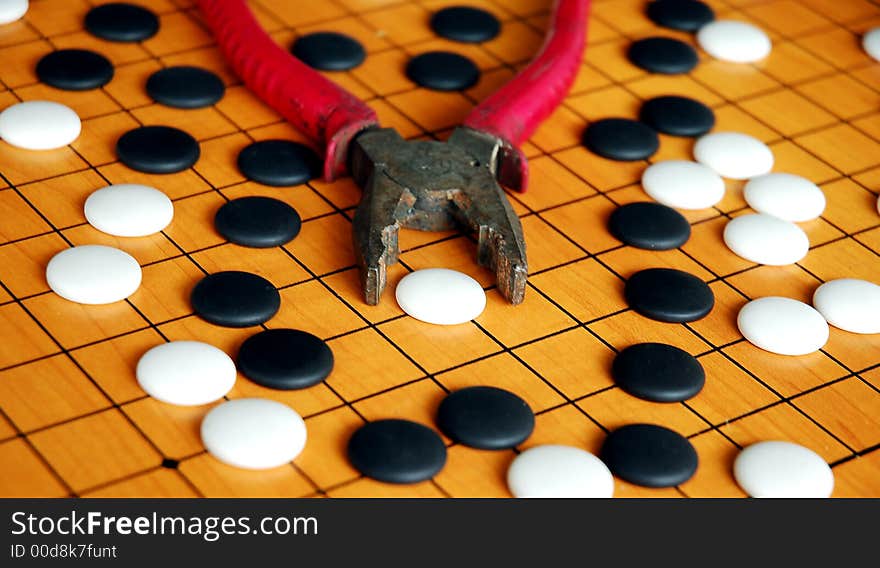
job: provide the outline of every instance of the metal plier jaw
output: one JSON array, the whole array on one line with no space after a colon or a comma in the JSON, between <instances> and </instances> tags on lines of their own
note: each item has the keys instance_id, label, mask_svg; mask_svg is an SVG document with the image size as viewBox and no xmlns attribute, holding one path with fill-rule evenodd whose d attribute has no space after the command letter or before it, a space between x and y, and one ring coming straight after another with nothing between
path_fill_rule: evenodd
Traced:
<instances>
[{"instance_id":1,"label":"metal plier jaw","mask_svg":"<svg viewBox=\"0 0 880 568\"><path fill-rule=\"evenodd\" d=\"M429 231L457 229L472 230L478 237L477 263L495 271L499 290L513 305L523 302L528 271L524 238L521 223L498 182L498 173L503 167L503 142L491 136L465 127L458 127L446 142L432 141L406 141L393 129L370 129L359 134L350 147L350 170L355 180L363 189L363 195L353 219L353 239L367 305L377 305L387 282L387 267L397 261L399 254L398 232L400 227Z\"/></svg>"}]
</instances>

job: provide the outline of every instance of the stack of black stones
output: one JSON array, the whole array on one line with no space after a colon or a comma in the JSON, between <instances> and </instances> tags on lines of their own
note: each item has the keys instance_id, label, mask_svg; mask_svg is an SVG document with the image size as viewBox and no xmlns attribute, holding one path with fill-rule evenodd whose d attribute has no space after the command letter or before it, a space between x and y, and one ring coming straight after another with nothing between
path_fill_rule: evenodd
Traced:
<instances>
[{"instance_id":1,"label":"stack of black stones","mask_svg":"<svg viewBox=\"0 0 880 568\"><path fill-rule=\"evenodd\" d=\"M387 482L412 483L432 478L446 463L446 445L434 430L418 423L399 419L369 422L352 435L347 449L350 462L364 475ZM645 101L638 120L611 117L588 124L583 136L585 147L608 159L630 161L649 159L659 148L658 133L696 138L714 126L714 115L707 106L685 97L665 96ZM490 387L472 387L449 394L438 409L437 427L453 441L475 448L493 450L513 448L525 441L534 430L534 414L525 401L506 390ZM690 478L697 468L697 454L684 436L655 424L631 424L609 433L600 455L615 476L648 487L676 486ZM325 341L299 329L263 329L242 343L236 361L239 370L252 381L273 389L303 389L323 381L333 369L333 354ZM704 370L693 356L668 344L644 343L626 348L616 356L612 371L617 384L631 395L657 402L684 401L698 393L704 384ZM192 289L191 300L194 313L213 324L231 327L263 326L280 308L280 295L272 282L252 273L229 271L207 275ZM705 282L682 271L654 268L635 273L625 285L626 302L641 315L664 322L691 322L708 315L715 301ZM281 200L267 197L246 197L226 202L215 214L215 229L229 241L245 247L274 247L286 244L298 236L302 223L296 211ZM168 125L147 125L121 135L115 148L120 161L134 170L154 174L176 173L194 165L200 157L199 143L186 132ZM276 187L300 185L320 175L321 161L312 148L289 140L260 140L244 148L238 156L238 169L251 181ZM677 211L655 202L625 204L611 215L608 229L625 244L642 249L665 250L682 246L690 236L690 225ZM155 102L174 108L193 109L214 105L225 95L225 83L214 73L197 67L177 66L162 69L149 77L144 89ZM98 89L112 80L115 71L107 57L89 50L65 49L47 55L37 64L38 79L61 90ZM472 60L452 52L434 51L412 57L405 74L422 88L455 92L474 86L481 74ZM91 34L112 42L139 42L158 33L160 23L156 15L140 6L118 3L99 6L89 12L84 24ZM290 48L294 55L315 69L332 72L353 69L367 58L358 40L332 31L300 36ZM451 7L435 12L430 23L437 35L456 42L477 43L497 37L502 26L492 14L472 7ZM697 54L691 46L671 38L655 37L634 42L627 53L633 63L651 72L669 74L688 73L697 63ZM659 0L648 3L648 15L659 25L692 32L715 17L710 8L696 0Z\"/></svg>"}]
</instances>

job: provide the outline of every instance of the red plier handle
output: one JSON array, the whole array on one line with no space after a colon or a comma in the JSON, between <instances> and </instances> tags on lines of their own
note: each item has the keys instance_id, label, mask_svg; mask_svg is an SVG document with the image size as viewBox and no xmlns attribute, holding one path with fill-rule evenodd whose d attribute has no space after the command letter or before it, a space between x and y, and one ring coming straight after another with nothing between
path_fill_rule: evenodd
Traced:
<instances>
[{"instance_id":1,"label":"red plier handle","mask_svg":"<svg viewBox=\"0 0 880 568\"><path fill-rule=\"evenodd\" d=\"M330 181L346 173L348 147L353 137L362 130L379 125L375 112L358 99L294 57L275 43L260 26L243 0L196 0L205 21L212 31L230 66L253 92L316 143L325 147L324 178ZM584 47L590 0L558 0L545 42L533 61L502 88L473 109L464 122L465 126L501 139L504 150L498 179L513 189L525 190L527 183L527 162L518 147L562 101L577 72Z\"/></svg>"}]
</instances>

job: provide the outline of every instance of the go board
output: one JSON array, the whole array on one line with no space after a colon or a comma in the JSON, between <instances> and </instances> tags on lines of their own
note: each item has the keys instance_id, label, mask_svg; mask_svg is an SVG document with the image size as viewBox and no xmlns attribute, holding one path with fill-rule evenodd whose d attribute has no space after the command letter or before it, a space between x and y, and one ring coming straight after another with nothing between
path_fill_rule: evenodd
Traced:
<instances>
[{"instance_id":1,"label":"go board","mask_svg":"<svg viewBox=\"0 0 880 568\"><path fill-rule=\"evenodd\" d=\"M594 0L585 57L568 98L523 147L533 172L528 193L508 195L525 230L531 274L524 304L512 307L496 292L493 273L475 265L476 241L459 233L402 232L402 255L379 307L362 300L351 240L351 217L361 192L349 178L277 189L245 180L236 167L236 155L251 142L274 138L305 141L302 135L254 97L226 67L196 9L186 0L141 0L160 16L159 34L141 43L115 44L97 39L82 29L84 16L95 0L33 0L24 20L0 27L0 108L32 99L57 100L73 108L83 120L83 132L70 147L36 153L0 143L0 464L0 494L6 496L165 497L273 496L506 497L505 472L518 451L540 444L569 444L597 453L608 431L639 421L663 425L687 437L700 455L696 475L678 488L649 489L614 480L617 497L743 497L731 469L738 450L760 440L787 440L811 448L833 467L836 497L880 495L880 335L856 335L834 328L822 351L798 357L775 355L747 343L736 328L736 311L750 299L776 294L808 302L821 282L838 278L880 279L880 66L861 51L859 34L880 24L880 4L869 0L709 0L717 16L753 22L769 34L773 53L759 64L723 63L701 53L697 68L683 76L651 75L626 60L627 45L639 38L660 34L694 44L693 35L660 28L645 16L643 0ZM549 0L252 0L250 4L263 27L286 49L299 34L339 30L359 40L368 54L362 66L325 75L370 104L382 122L409 138L443 139L475 104L511 77L540 48L550 6ZM580 144L586 124L610 116L636 118L641 101L662 94L685 94L713 108L719 129L745 132L767 143L776 157L775 170L799 174L820 185L829 203L820 219L802 224L812 245L804 260L786 267L758 266L731 253L721 239L726 221L748 211L740 182L728 181L724 200L711 209L686 212L693 236L679 249L654 253L621 245L605 228L609 214L619 205L648 199L638 181L648 162L616 162L597 157ZM252 330L213 326L192 314L188 295L201 276L223 270L243 270L264 276L281 291L281 310L264 326L301 328L329 341L336 365L327 381L300 391L270 391L240 376L227 398L266 397L288 405L304 416L310 439L293 464L261 472L232 468L205 453L198 427L211 406L178 408L145 396L133 372L143 352L165 341L188 339L208 342L233 355ZM346 459L346 442L362 423L384 418L404 418L432 426L444 394L471 385L496 385L520 395L536 413L535 433L516 450L484 451L448 442L447 464L433 480L413 485L388 485L359 476ZM143 283L128 300L101 306L76 305L50 292L44 276L48 260L68 246L105 243L131 253L143 267ZM697 356L707 374L704 390L688 401L662 404L635 399L614 385L609 368L616 351L643 341L666 342ZM448 327L427 325L405 315L394 302L393 287L409 270L444 266L470 274L487 289L488 307L474 322ZM626 308L623 282L636 271L651 267L680 268L708 282L717 305L706 318L687 324L656 323ZM173 200L176 217L166 231L144 238L114 238L86 224L82 206L89 193L110 183L141 183L159 188ZM294 206L304 220L298 238L283 247L249 250L227 242L213 229L213 215L224 202L247 195L273 196ZM192 168L168 176L137 173L118 162L113 148L119 136L136 126L172 124L198 139L202 156ZM154 103L145 93L146 78L162 67L183 64L209 68L226 82L225 97L209 108L182 111ZM33 70L38 59L57 48L92 48L112 60L116 75L105 87L81 92L60 91L39 83ZM416 87L403 72L410 57L436 48L461 53L477 63L482 79L465 92L438 92ZM441 40L428 27L432 11L461 2L487 9L501 21L500 36L479 46ZM660 151L649 160L690 159L693 140L661 135Z\"/></svg>"}]
</instances>

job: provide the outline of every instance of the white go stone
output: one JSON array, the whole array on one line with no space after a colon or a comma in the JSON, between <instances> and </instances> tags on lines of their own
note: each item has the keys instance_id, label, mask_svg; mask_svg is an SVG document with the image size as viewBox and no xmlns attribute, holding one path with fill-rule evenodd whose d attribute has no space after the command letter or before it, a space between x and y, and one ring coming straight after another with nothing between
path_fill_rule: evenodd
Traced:
<instances>
[{"instance_id":1,"label":"white go stone","mask_svg":"<svg viewBox=\"0 0 880 568\"><path fill-rule=\"evenodd\" d=\"M697 42L701 48L714 58L735 63L746 63L759 61L765 58L770 54L772 47L771 40L763 30L749 23L730 20L717 20L707 24L699 29L696 36Z\"/></svg>"},{"instance_id":2,"label":"white go stone","mask_svg":"<svg viewBox=\"0 0 880 568\"><path fill-rule=\"evenodd\" d=\"M723 240L730 250L746 260L765 265L780 266L792 264L804 258L809 250L809 240L805 232L795 224L763 213L741 215L729 221L723 230Z\"/></svg>"},{"instance_id":3,"label":"white go stone","mask_svg":"<svg viewBox=\"0 0 880 568\"><path fill-rule=\"evenodd\" d=\"M734 476L738 484L749 496L757 498L826 498L831 496L834 486L834 476L832 470L822 457L813 451L800 445L783 441L765 441L752 444L741 451L737 456L734 463Z\"/></svg>"},{"instance_id":4,"label":"white go stone","mask_svg":"<svg viewBox=\"0 0 880 568\"><path fill-rule=\"evenodd\" d=\"M15 104L0 112L0 137L13 146L30 150L46 150L59 148L68 145L78 137L81 131L81 121L76 112L63 104L47 101L30 101Z\"/></svg>"},{"instance_id":5,"label":"white go stone","mask_svg":"<svg viewBox=\"0 0 880 568\"><path fill-rule=\"evenodd\" d=\"M776 354L797 356L812 353L822 348L828 340L829 334L828 324L822 315L812 307L800 301L783 297L769 296L750 301L740 309L737 319L737 326L744 337L755 346Z\"/></svg>"},{"instance_id":6,"label":"white go stone","mask_svg":"<svg viewBox=\"0 0 880 568\"><path fill-rule=\"evenodd\" d=\"M29 6L28 0L0 0L0 24L7 24L18 20L25 15Z\"/></svg>"},{"instance_id":7,"label":"white go stone","mask_svg":"<svg viewBox=\"0 0 880 568\"><path fill-rule=\"evenodd\" d=\"M66 249L56 254L49 262L46 268L46 279L51 289L60 296L71 301L83 304L106 304L123 300L135 292L141 283L142 271L137 261L129 254L116 248L100 245L84 245Z\"/></svg>"},{"instance_id":8,"label":"white go stone","mask_svg":"<svg viewBox=\"0 0 880 568\"><path fill-rule=\"evenodd\" d=\"M768 146L759 140L749 135L737 132L715 132L700 137L694 145L693 152L696 161L708 166L723 177L732 179L743 180L769 173L774 165L774 156Z\"/></svg>"},{"instance_id":9,"label":"white go stone","mask_svg":"<svg viewBox=\"0 0 880 568\"><path fill-rule=\"evenodd\" d=\"M154 234L165 228L172 220L174 211L172 202L164 193L152 187L135 184L121 184L104 187L94 192L87 198L84 208L85 217L92 226L101 231L112 235L124 237L139 237Z\"/></svg>"},{"instance_id":10,"label":"white go stone","mask_svg":"<svg viewBox=\"0 0 880 568\"><path fill-rule=\"evenodd\" d=\"M880 285L864 280L846 278L829 281L818 287L813 296L813 305L830 324L840 329L854 333L865 334L871 334L880 333Z\"/></svg>"},{"instance_id":11,"label":"white go stone","mask_svg":"<svg viewBox=\"0 0 880 568\"><path fill-rule=\"evenodd\" d=\"M142 355L136 366L136 377L142 389L155 399L174 405L191 406L207 404L220 399L230 391L236 381L236 368L234 362L225 352L214 346L199 341L172 341L152 348Z\"/></svg>"},{"instance_id":12,"label":"white go stone","mask_svg":"<svg viewBox=\"0 0 880 568\"><path fill-rule=\"evenodd\" d=\"M201 438L208 452L222 462L239 468L260 470L281 466L295 459L305 447L307 436L306 426L299 414L284 404L273 400L257 398L243 398L225 402L212 409L204 418L201 425Z\"/></svg>"},{"instance_id":13,"label":"white go stone","mask_svg":"<svg viewBox=\"0 0 880 568\"><path fill-rule=\"evenodd\" d=\"M765 213L792 222L805 222L815 219L821 215L826 205L826 200L823 192L816 184L800 176L786 173L769 173L749 180L744 187L744 198L751 208L761 213Z\"/></svg>"},{"instance_id":14,"label":"white go stone","mask_svg":"<svg viewBox=\"0 0 880 568\"><path fill-rule=\"evenodd\" d=\"M642 185L647 194L661 204L680 209L704 209L716 205L724 197L725 185L720 176L712 169L696 162L681 160L668 160L658 162L646 168L642 176Z\"/></svg>"},{"instance_id":15,"label":"white go stone","mask_svg":"<svg viewBox=\"0 0 880 568\"><path fill-rule=\"evenodd\" d=\"M599 458L584 450L575 447L560 445L540 445L525 450L513 460L507 472L507 484L511 493L517 498L609 498L613 496L614 488L614 480L608 468Z\"/></svg>"},{"instance_id":16,"label":"white go stone","mask_svg":"<svg viewBox=\"0 0 880 568\"><path fill-rule=\"evenodd\" d=\"M479 283L468 275L449 269L434 268L414 271L401 279L395 290L397 302L406 313L419 320L434 324L453 325L467 322L479 316L484 310L486 303L486 295Z\"/></svg>"},{"instance_id":17,"label":"white go stone","mask_svg":"<svg viewBox=\"0 0 880 568\"><path fill-rule=\"evenodd\" d=\"M862 39L862 44L866 53L876 61L880 62L880 27L876 27L865 33Z\"/></svg>"}]
</instances>

